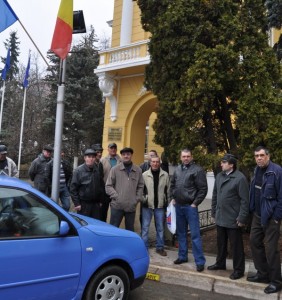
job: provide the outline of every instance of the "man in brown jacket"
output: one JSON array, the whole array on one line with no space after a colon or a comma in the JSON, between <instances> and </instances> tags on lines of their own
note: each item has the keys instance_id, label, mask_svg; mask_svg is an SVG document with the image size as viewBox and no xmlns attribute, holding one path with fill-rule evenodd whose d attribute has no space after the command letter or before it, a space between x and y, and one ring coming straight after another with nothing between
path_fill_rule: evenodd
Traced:
<instances>
[{"instance_id":1,"label":"man in brown jacket","mask_svg":"<svg viewBox=\"0 0 282 300\"><path fill-rule=\"evenodd\" d=\"M137 166L132 163L133 149L126 147L120 151L122 159L122 163L112 168L108 177L105 188L107 193L111 199L111 213L110 224L119 227L124 216L125 219L125 228L128 230L134 231L134 225L136 208L137 204L141 201L143 193L144 182L141 169Z\"/></svg>"}]
</instances>

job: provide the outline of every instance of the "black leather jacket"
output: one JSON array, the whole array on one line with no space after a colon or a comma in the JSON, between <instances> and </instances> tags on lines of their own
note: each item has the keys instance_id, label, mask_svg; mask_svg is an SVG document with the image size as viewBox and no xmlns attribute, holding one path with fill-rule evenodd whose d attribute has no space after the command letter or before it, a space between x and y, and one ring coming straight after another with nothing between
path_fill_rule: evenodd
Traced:
<instances>
[{"instance_id":1,"label":"black leather jacket","mask_svg":"<svg viewBox=\"0 0 282 300\"><path fill-rule=\"evenodd\" d=\"M188 166L187 170L183 168L183 165L179 165L176 169L173 175L171 180L170 193L170 197L175 200L177 204L184 205L189 205L194 204L197 206L205 199L208 189L206 175L205 171L201 167L197 165L192 161Z\"/></svg>"},{"instance_id":2,"label":"black leather jacket","mask_svg":"<svg viewBox=\"0 0 282 300\"><path fill-rule=\"evenodd\" d=\"M85 164L78 167L73 173L72 180L70 186L70 192L74 205L77 206L81 205L81 201L90 202L104 202L104 194L103 187L104 185L103 178L100 174L97 165L94 165L93 169L91 169Z\"/></svg>"}]
</instances>

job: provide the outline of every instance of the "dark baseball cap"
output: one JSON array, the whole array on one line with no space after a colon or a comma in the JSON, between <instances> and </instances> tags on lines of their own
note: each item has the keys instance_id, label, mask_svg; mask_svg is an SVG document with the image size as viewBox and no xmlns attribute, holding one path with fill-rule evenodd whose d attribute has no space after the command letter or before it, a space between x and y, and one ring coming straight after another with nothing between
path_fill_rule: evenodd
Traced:
<instances>
[{"instance_id":1,"label":"dark baseball cap","mask_svg":"<svg viewBox=\"0 0 282 300\"><path fill-rule=\"evenodd\" d=\"M50 151L48 152L53 152L53 147L50 145L45 145L43 148L43 150Z\"/></svg>"},{"instance_id":2,"label":"dark baseball cap","mask_svg":"<svg viewBox=\"0 0 282 300\"><path fill-rule=\"evenodd\" d=\"M7 154L7 147L4 145L0 145L0 154Z\"/></svg>"},{"instance_id":3,"label":"dark baseball cap","mask_svg":"<svg viewBox=\"0 0 282 300\"><path fill-rule=\"evenodd\" d=\"M96 156L97 154L95 150L90 148L88 149L86 149L84 153L84 156L91 155L92 155Z\"/></svg>"},{"instance_id":4,"label":"dark baseball cap","mask_svg":"<svg viewBox=\"0 0 282 300\"><path fill-rule=\"evenodd\" d=\"M232 154L226 153L228 154L226 154L222 157L221 161L230 163L231 164L236 164L237 162L237 158Z\"/></svg>"},{"instance_id":5,"label":"dark baseball cap","mask_svg":"<svg viewBox=\"0 0 282 300\"><path fill-rule=\"evenodd\" d=\"M115 143L110 143L108 146L108 148L117 148L117 144Z\"/></svg>"},{"instance_id":6,"label":"dark baseball cap","mask_svg":"<svg viewBox=\"0 0 282 300\"><path fill-rule=\"evenodd\" d=\"M133 154L133 149L129 147L127 147L123 148L121 151L120 149L120 154L127 153L128 152L132 154Z\"/></svg>"}]
</instances>

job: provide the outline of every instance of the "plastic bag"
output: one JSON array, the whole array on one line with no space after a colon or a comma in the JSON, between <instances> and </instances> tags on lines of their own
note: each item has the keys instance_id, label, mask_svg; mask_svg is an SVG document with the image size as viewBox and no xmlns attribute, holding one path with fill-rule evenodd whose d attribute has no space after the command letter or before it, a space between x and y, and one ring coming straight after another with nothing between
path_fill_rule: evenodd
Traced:
<instances>
[{"instance_id":1,"label":"plastic bag","mask_svg":"<svg viewBox=\"0 0 282 300\"><path fill-rule=\"evenodd\" d=\"M172 203L172 200L167 207L166 217L166 221L168 229L172 234L175 234L176 232L176 216L175 207Z\"/></svg>"}]
</instances>

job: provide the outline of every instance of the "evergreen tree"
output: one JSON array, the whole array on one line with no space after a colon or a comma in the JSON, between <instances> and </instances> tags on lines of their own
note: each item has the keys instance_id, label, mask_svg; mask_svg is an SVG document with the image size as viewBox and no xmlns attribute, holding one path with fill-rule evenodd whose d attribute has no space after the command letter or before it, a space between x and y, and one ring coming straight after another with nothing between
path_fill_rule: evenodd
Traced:
<instances>
[{"instance_id":1,"label":"evergreen tree","mask_svg":"<svg viewBox=\"0 0 282 300\"><path fill-rule=\"evenodd\" d=\"M3 43L6 49L10 48L10 67L6 77L5 86L5 94L3 106L2 123L1 133L0 138L1 141L9 146L11 154L16 153L17 149L18 142L15 141L16 137L16 129L19 128L20 120L20 114L21 110L19 110L20 103L22 103L21 92L21 87L19 83L19 65L18 58L20 53L19 48L20 43L18 40L17 33L16 31L12 31L9 38ZM1 57L1 60L4 66L7 58L5 57ZM0 83L3 85L3 82Z\"/></svg>"},{"instance_id":2,"label":"evergreen tree","mask_svg":"<svg viewBox=\"0 0 282 300\"><path fill-rule=\"evenodd\" d=\"M10 36L4 43L5 48L8 50L9 47L10 49L10 53L11 57L10 62L10 68L8 73L7 74L6 80L9 81L13 79L17 76L19 72L19 68L18 65L19 63L18 58L20 54L19 47L20 41L19 43L17 33L16 31L12 31L10 34ZM1 60L4 65L5 65L6 57L1 57Z\"/></svg>"},{"instance_id":3,"label":"evergreen tree","mask_svg":"<svg viewBox=\"0 0 282 300\"><path fill-rule=\"evenodd\" d=\"M281 72L273 51L268 43L266 8L261 0L236 1L232 0L199 1L195 0L164 0L160 3L152 0L138 0L137 2L141 10L141 21L144 29L152 34L149 46L151 61L146 70L146 85L159 99L158 118L154 126L156 133L155 141L166 148L175 162L178 158L178 150L185 146L196 150L194 154L201 164L210 169L215 168L218 157L223 152L230 152L238 156L245 166L252 170L253 164L253 149L258 145L267 145L278 163L282 161L282 151L278 144L282 142L280 82Z\"/></svg>"}]
</instances>

